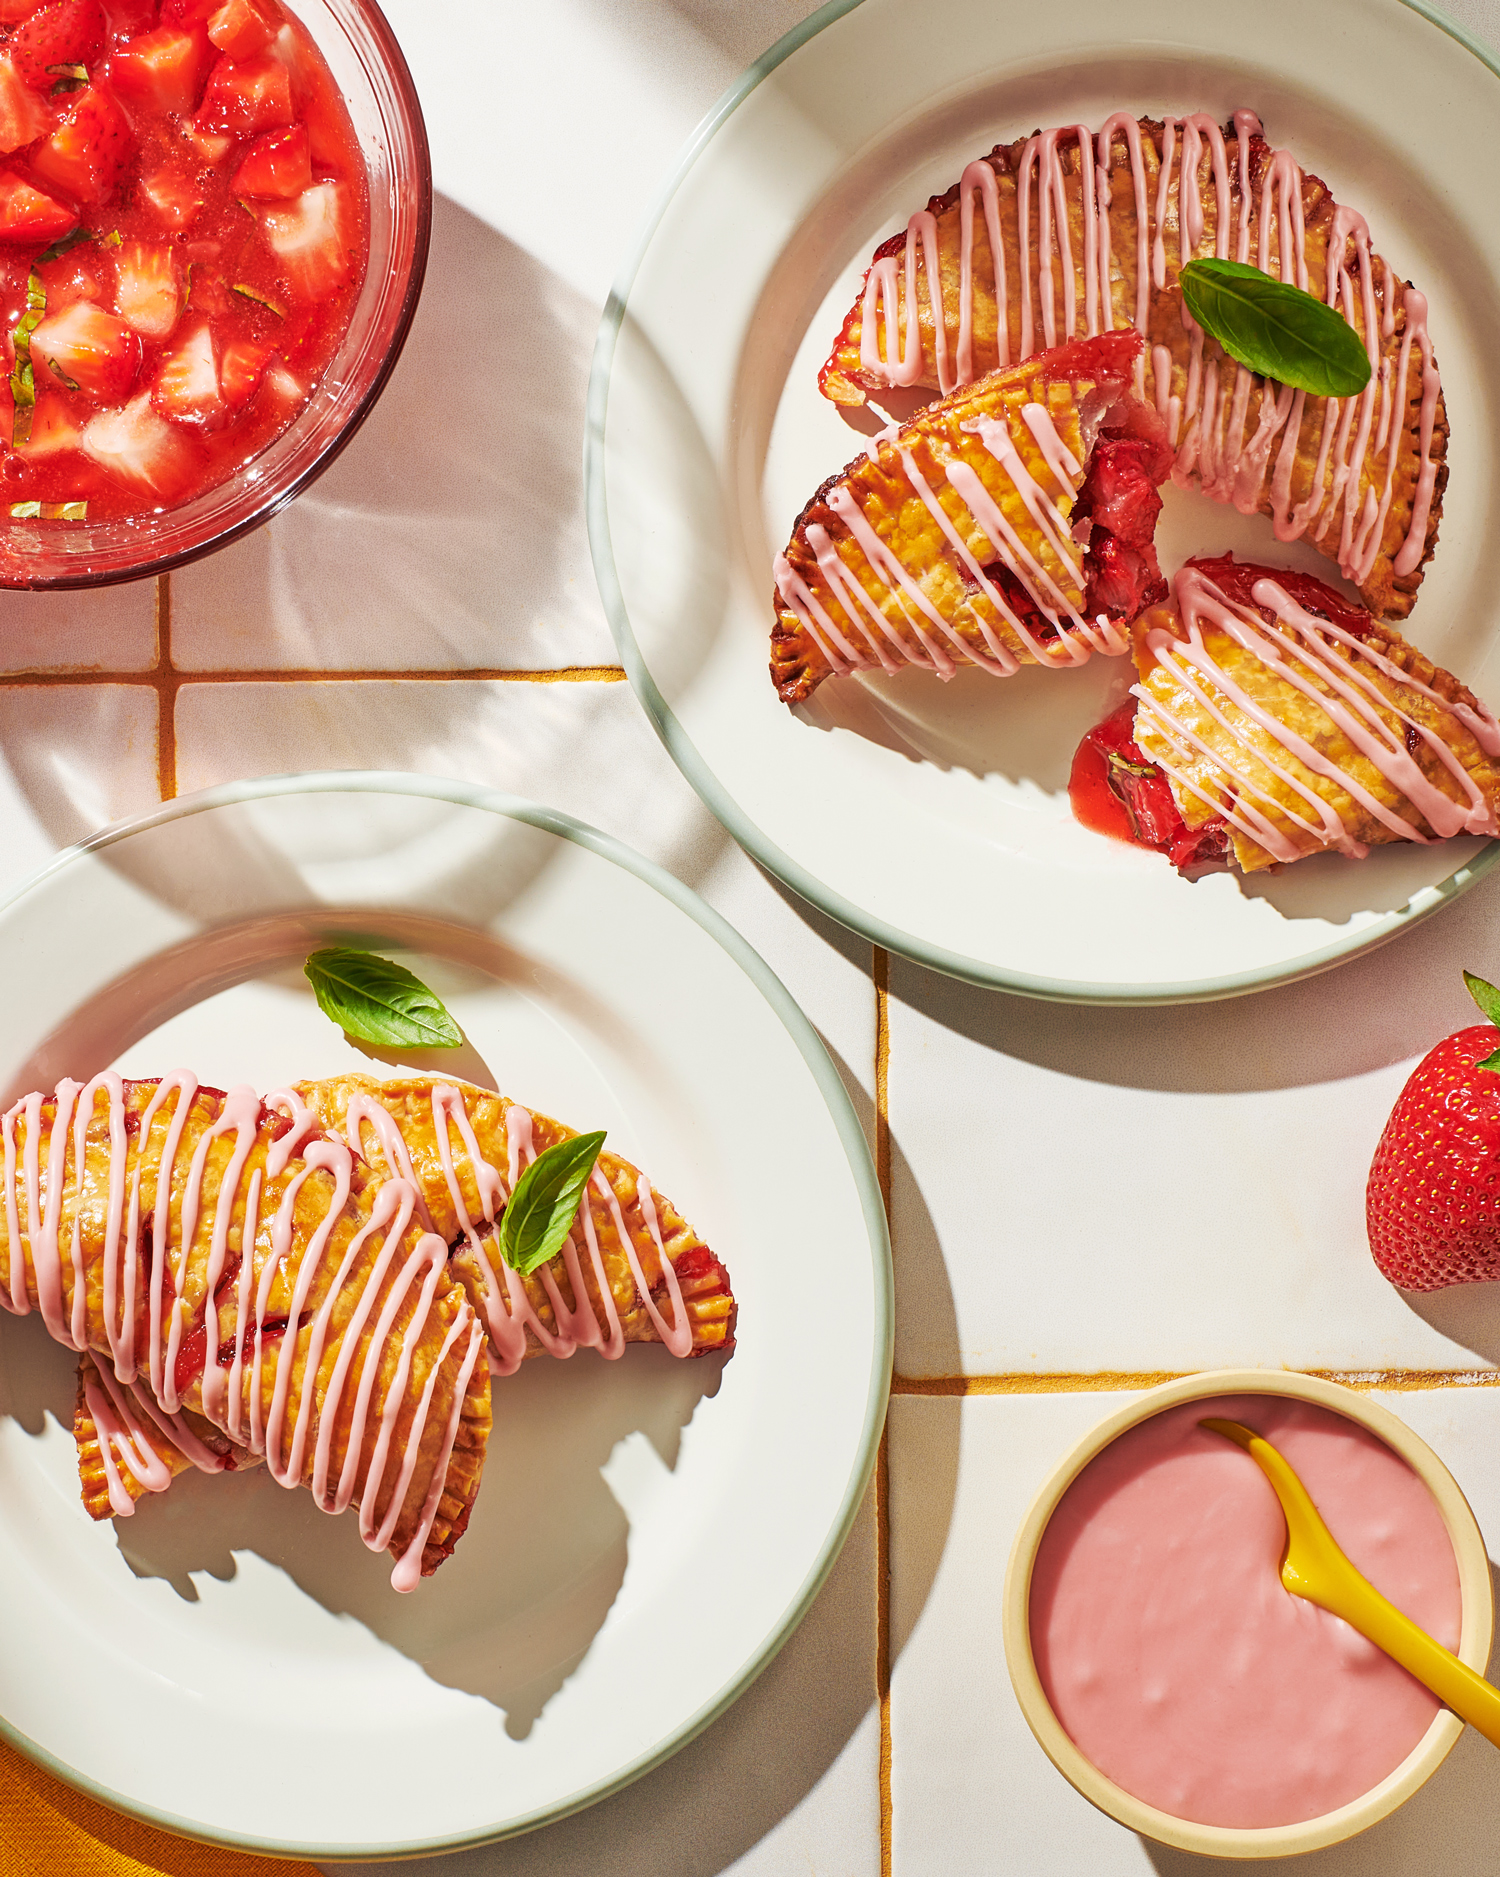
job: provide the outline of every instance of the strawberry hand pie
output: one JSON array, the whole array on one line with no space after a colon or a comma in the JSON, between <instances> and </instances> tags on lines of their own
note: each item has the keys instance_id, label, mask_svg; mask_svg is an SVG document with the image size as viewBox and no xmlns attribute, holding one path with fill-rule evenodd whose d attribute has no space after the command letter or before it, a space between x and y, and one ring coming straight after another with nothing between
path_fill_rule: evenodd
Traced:
<instances>
[{"instance_id":1,"label":"strawberry hand pie","mask_svg":"<svg viewBox=\"0 0 1500 1877\"><path fill-rule=\"evenodd\" d=\"M1135 368L1135 394L1156 406L1168 430L1174 481L1242 511L1271 517L1278 540L1305 539L1332 559L1379 617L1405 617L1434 546L1446 477L1447 424L1423 296L1378 254L1366 220L1267 138L1255 113L1241 109L1226 126L1199 112L1156 121L1117 111L1095 132L1079 123L1037 132L970 162L957 183L878 248L818 381L827 398L855 405L893 385L948 395L988 372L1084 334L1131 328L1145 340ZM1323 397L1275 383L1237 363L1184 310L1180 275L1187 262L1209 256L1249 264L1334 306L1360 337L1372 368L1367 389L1351 398Z\"/></svg>"},{"instance_id":2,"label":"strawberry hand pie","mask_svg":"<svg viewBox=\"0 0 1500 1877\"><path fill-rule=\"evenodd\" d=\"M864 455L826 483L800 515L785 553L777 557L771 672L779 694L789 705L804 701L827 676L915 665L946 679L965 664L1005 677L1027 663L1063 668L1127 649L1124 628L1140 609L1165 594L1153 542L1170 453L1163 424L1129 389L1142 342L1136 333L1119 331L1076 342L979 380L872 440Z\"/></svg>"},{"instance_id":3,"label":"strawberry hand pie","mask_svg":"<svg viewBox=\"0 0 1500 1877\"><path fill-rule=\"evenodd\" d=\"M598 1151L568 1229L517 1268L501 1250L507 1212L527 1168L574 1136L566 1126L472 1085L419 1076L384 1082L356 1075L279 1090L262 1103L251 1090L209 1091L184 1071L154 1084L104 1075L24 1098L4 1116L5 1204L0 1210L0 1304L24 1314L37 1308L54 1338L80 1351L75 1422L84 1505L94 1519L125 1515L188 1468L214 1473L266 1464L281 1484L309 1486L323 1510L357 1509L364 1541L396 1556L395 1587L408 1590L445 1560L464 1531L478 1487L490 1417L489 1376L509 1376L529 1357L567 1358L583 1347L616 1359L630 1343L657 1342L678 1358L733 1350L736 1304L726 1268L640 1170L611 1152Z\"/></svg>"},{"instance_id":4,"label":"strawberry hand pie","mask_svg":"<svg viewBox=\"0 0 1500 1877\"><path fill-rule=\"evenodd\" d=\"M1081 821L1166 853L1182 868L1228 858L1249 873L1328 849L1359 859L1375 844L1500 833L1500 724L1455 677L1436 667L1395 632L1310 577L1223 559L1189 562L1174 580L1172 601L1148 610L1131 628L1139 681L1128 705L1087 737L1075 761L1071 793Z\"/></svg>"}]
</instances>

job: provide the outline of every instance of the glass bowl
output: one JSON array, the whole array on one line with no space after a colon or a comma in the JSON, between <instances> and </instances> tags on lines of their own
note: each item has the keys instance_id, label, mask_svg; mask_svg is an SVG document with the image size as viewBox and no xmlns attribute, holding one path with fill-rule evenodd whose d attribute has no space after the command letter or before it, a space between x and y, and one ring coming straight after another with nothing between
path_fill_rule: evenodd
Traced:
<instances>
[{"instance_id":1,"label":"glass bowl","mask_svg":"<svg viewBox=\"0 0 1500 1877\"><path fill-rule=\"evenodd\" d=\"M322 53L347 106L365 163L369 195L370 248L365 278L345 335L305 408L242 472L186 502L158 513L99 523L57 524L0 516L0 588L63 589L106 585L162 572L226 545L269 520L322 472L348 443L380 394L401 352L421 290L430 240L432 183L427 137L413 81L393 32L374 0L292 0L289 10L302 22Z\"/></svg>"}]
</instances>

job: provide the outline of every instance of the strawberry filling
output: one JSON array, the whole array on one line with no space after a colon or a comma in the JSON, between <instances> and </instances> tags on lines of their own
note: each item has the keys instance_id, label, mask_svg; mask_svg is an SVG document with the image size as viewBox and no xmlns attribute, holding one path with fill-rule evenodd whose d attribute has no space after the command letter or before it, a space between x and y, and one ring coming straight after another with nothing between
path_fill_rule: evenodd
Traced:
<instances>
[{"instance_id":1,"label":"strawberry filling","mask_svg":"<svg viewBox=\"0 0 1500 1877\"><path fill-rule=\"evenodd\" d=\"M279 0L0 0L0 467L12 516L54 523L120 519L186 500L238 474L299 413L339 345L363 277L369 232L364 168L348 110L310 37Z\"/></svg>"},{"instance_id":2,"label":"strawberry filling","mask_svg":"<svg viewBox=\"0 0 1500 1877\"><path fill-rule=\"evenodd\" d=\"M1362 607L1352 604L1317 577L1304 573L1236 561L1231 553L1216 558L1194 557L1185 564L1212 581L1231 602L1259 611L1269 624L1276 617L1270 609L1259 606L1252 596L1255 584L1265 578L1276 582L1298 606L1363 640L1373 619Z\"/></svg>"},{"instance_id":3,"label":"strawberry filling","mask_svg":"<svg viewBox=\"0 0 1500 1877\"><path fill-rule=\"evenodd\" d=\"M1190 829L1182 817L1165 774L1146 758L1133 739L1136 701L1132 698L1085 735L1075 755L1068 788L1075 819L1095 832L1165 854L1180 871L1225 861L1229 852L1228 827L1218 819Z\"/></svg>"},{"instance_id":4,"label":"strawberry filling","mask_svg":"<svg viewBox=\"0 0 1500 1877\"><path fill-rule=\"evenodd\" d=\"M1131 397L1123 397L1110 409L1092 453L1071 516L1075 528L1084 520L1092 524L1085 560L1085 617L1129 621L1166 597L1167 585L1161 574L1153 539L1162 504L1158 488L1170 471L1173 457L1165 428L1156 412Z\"/></svg>"},{"instance_id":5,"label":"strawberry filling","mask_svg":"<svg viewBox=\"0 0 1500 1877\"><path fill-rule=\"evenodd\" d=\"M1128 329L1070 342L1044 354L1038 362L1045 377L1062 381L1083 377L1095 379L1099 387L1092 400L1096 411L1104 403L1102 422L1085 411L1085 433L1097 430L1070 518L1076 536L1082 524L1090 526L1084 561L1083 618L1125 624L1167 595L1153 540L1162 504L1157 488L1170 472L1173 456L1164 425L1156 412L1123 391L1141 344L1137 335ZM1059 626L1046 616L1036 595L998 559L980 570L1032 637L1043 643L1059 637ZM959 573L968 591L978 591L978 584L962 566Z\"/></svg>"},{"instance_id":6,"label":"strawberry filling","mask_svg":"<svg viewBox=\"0 0 1500 1877\"><path fill-rule=\"evenodd\" d=\"M1085 736L1074 757L1068 793L1076 820L1094 831L1166 854L1180 870L1218 863L1229 856L1229 826L1218 817L1190 829L1181 815L1166 775L1144 755L1134 740L1136 702L1133 697ZM1270 622L1275 615L1256 601L1252 590L1261 579L1274 580L1298 606L1361 639L1367 634L1372 618L1313 575L1237 561L1230 553L1216 558L1197 557L1186 564L1212 581L1231 602L1261 613ZM1100 480L1108 517L1119 533L1108 538L1129 552L1135 518L1129 481L1109 467ZM1140 478L1159 508L1148 462L1141 465ZM1166 594L1164 582L1159 593L1141 604L1153 604ZM1123 506L1111 505L1117 489L1123 495Z\"/></svg>"}]
</instances>

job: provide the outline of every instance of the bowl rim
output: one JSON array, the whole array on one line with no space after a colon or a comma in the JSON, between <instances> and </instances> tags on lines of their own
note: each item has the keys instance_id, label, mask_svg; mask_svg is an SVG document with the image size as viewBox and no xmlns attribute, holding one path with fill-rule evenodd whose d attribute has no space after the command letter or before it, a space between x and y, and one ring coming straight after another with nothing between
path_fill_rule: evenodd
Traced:
<instances>
[{"instance_id":1,"label":"bowl rim","mask_svg":"<svg viewBox=\"0 0 1500 1877\"><path fill-rule=\"evenodd\" d=\"M384 355L344 425L286 486L272 490L250 512L203 540L155 554L127 567L65 569L55 575L11 580L0 577L0 591L59 592L110 587L159 576L226 548L273 519L336 462L374 408L404 350L424 284L429 255L433 214L433 179L430 146L417 86L399 42L378 0L346 0L363 17L404 107L413 163L411 185L416 195L410 267Z\"/></svg>"},{"instance_id":2,"label":"bowl rim","mask_svg":"<svg viewBox=\"0 0 1500 1877\"><path fill-rule=\"evenodd\" d=\"M1293 1824L1260 1828L1214 1826L1186 1820L1144 1803L1115 1784L1087 1759L1062 1727L1043 1688L1031 1647L1029 1605L1032 1574L1043 1534L1057 1505L1084 1467L1122 1433L1172 1406L1217 1395L1259 1393L1307 1401L1357 1422L1393 1449L1420 1477L1436 1503L1454 1549L1463 1601L1459 1658L1481 1675L1487 1667L1494 1626L1493 1588L1485 1542L1472 1510L1452 1474L1428 1445L1387 1408L1355 1389L1317 1376L1277 1369L1233 1368L1194 1373L1151 1389L1101 1421L1062 1458L1035 1496L1015 1538L1007 1566L1003 1592L1003 1636L1007 1665L1015 1695L1030 1729L1053 1764L1085 1798L1122 1825L1175 1848L1224 1859L1250 1859L1301 1854L1349 1839L1393 1812L1432 1776L1461 1736L1465 1724L1449 1710L1441 1711L1402 1763L1361 1797L1331 1812Z\"/></svg>"}]
</instances>

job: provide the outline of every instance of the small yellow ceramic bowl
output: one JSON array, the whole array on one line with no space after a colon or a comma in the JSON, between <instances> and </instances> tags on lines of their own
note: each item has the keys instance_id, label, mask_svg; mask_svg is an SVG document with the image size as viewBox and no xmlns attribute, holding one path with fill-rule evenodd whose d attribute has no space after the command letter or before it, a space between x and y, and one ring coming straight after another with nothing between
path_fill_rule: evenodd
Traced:
<instances>
[{"instance_id":1,"label":"small yellow ceramic bowl","mask_svg":"<svg viewBox=\"0 0 1500 1877\"><path fill-rule=\"evenodd\" d=\"M1161 1411L1197 1399L1251 1393L1289 1397L1317 1405L1362 1425L1403 1458L1426 1484L1449 1534L1458 1567L1462 1598L1461 1659L1482 1674L1487 1667L1495 1618L1486 1545L1471 1509L1450 1473L1429 1447L1387 1409L1352 1389L1316 1378L1280 1370L1236 1369L1201 1373L1154 1389L1103 1421L1067 1455L1038 1493L1014 1542L1004 1586L1004 1641L1012 1684L1026 1720L1048 1757L1083 1796L1124 1826L1171 1846L1213 1857L1247 1859L1304 1853L1350 1839L1396 1809L1434 1774L1463 1732L1463 1723L1447 1709L1440 1712L1406 1760L1361 1798L1322 1816L1286 1826L1250 1829L1206 1825L1178 1818L1139 1801L1102 1774L1079 1750L1053 1713L1034 1663L1030 1630L1030 1588L1039 1546L1051 1516L1081 1470L1122 1433Z\"/></svg>"}]
</instances>

